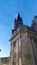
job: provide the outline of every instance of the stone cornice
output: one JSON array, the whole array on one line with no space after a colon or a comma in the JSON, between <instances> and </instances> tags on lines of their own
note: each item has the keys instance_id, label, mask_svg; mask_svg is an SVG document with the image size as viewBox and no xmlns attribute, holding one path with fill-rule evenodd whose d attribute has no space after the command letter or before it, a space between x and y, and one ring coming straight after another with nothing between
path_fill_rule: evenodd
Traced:
<instances>
[{"instance_id":1,"label":"stone cornice","mask_svg":"<svg viewBox=\"0 0 37 65\"><path fill-rule=\"evenodd\" d=\"M13 40L18 34L22 35L20 34L25 33L29 34L34 37L37 37L37 33L30 30L20 30L20 31L15 33L15 36L14 34L12 38L11 36L11 39L9 41Z\"/></svg>"}]
</instances>

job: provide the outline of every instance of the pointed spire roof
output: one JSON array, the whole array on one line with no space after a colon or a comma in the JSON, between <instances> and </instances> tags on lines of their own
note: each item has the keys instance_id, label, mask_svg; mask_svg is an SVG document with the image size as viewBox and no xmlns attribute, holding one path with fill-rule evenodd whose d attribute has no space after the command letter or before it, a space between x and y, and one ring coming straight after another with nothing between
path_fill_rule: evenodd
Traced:
<instances>
[{"instance_id":1,"label":"pointed spire roof","mask_svg":"<svg viewBox=\"0 0 37 65\"><path fill-rule=\"evenodd\" d=\"M14 26L17 22L16 18L15 17L14 24Z\"/></svg>"},{"instance_id":2,"label":"pointed spire roof","mask_svg":"<svg viewBox=\"0 0 37 65\"><path fill-rule=\"evenodd\" d=\"M16 23L16 19L15 17L15 21Z\"/></svg>"},{"instance_id":3,"label":"pointed spire roof","mask_svg":"<svg viewBox=\"0 0 37 65\"><path fill-rule=\"evenodd\" d=\"M15 17L14 24L14 29L16 29L16 27L17 21Z\"/></svg>"},{"instance_id":4,"label":"pointed spire roof","mask_svg":"<svg viewBox=\"0 0 37 65\"><path fill-rule=\"evenodd\" d=\"M18 21L23 21L21 17L20 18L20 13L18 13L17 20Z\"/></svg>"}]
</instances>

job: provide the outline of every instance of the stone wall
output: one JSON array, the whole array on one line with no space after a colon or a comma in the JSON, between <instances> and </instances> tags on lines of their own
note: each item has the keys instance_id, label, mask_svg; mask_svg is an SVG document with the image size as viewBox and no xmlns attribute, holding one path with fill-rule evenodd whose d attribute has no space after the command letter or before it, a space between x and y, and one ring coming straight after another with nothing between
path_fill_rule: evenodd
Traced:
<instances>
[{"instance_id":1,"label":"stone wall","mask_svg":"<svg viewBox=\"0 0 37 65\"><path fill-rule=\"evenodd\" d=\"M19 35L15 37L15 39L12 40L12 44L14 44L14 41L16 45L15 46L14 48L13 45L12 45L13 51L11 51L11 64L10 65L35 65L36 62L35 62L36 61L34 56L34 50L33 50L35 47L34 47L35 45L34 45L34 41L33 38L32 39L28 36L28 33L21 33L21 36ZM16 56L14 60L14 52ZM15 64L13 64L13 61ZM33 40L33 41L32 40ZM15 41L16 41L16 42Z\"/></svg>"},{"instance_id":2,"label":"stone wall","mask_svg":"<svg viewBox=\"0 0 37 65\"><path fill-rule=\"evenodd\" d=\"M22 50L22 64L25 65L35 65L35 61L34 57L33 50L30 38L27 36L27 33L23 34L22 34L21 38Z\"/></svg>"}]
</instances>

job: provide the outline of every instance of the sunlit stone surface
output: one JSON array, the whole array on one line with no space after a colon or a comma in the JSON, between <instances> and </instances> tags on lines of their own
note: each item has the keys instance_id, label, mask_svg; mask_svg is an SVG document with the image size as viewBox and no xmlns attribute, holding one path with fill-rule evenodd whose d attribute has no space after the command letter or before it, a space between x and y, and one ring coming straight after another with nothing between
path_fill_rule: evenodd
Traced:
<instances>
[{"instance_id":1,"label":"sunlit stone surface","mask_svg":"<svg viewBox=\"0 0 37 65\"><path fill-rule=\"evenodd\" d=\"M36 20L37 22L37 17L33 17L35 18L33 19L31 27L24 25L23 22L22 17L21 19L20 15L19 13L17 19L15 19L14 24L14 29L12 31L12 36L10 40L11 44L11 48L10 59L10 65L37 65L37 24ZM35 24L34 25L34 23L35 23Z\"/></svg>"}]
</instances>

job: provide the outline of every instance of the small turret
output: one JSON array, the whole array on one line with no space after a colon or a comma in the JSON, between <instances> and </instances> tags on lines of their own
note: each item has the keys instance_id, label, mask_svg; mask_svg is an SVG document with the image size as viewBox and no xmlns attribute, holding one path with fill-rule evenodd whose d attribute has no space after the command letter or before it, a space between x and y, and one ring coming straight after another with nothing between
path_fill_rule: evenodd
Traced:
<instances>
[{"instance_id":1,"label":"small turret","mask_svg":"<svg viewBox=\"0 0 37 65\"><path fill-rule=\"evenodd\" d=\"M37 17L36 15L32 21L32 26L31 27L35 30L37 30Z\"/></svg>"}]
</instances>

